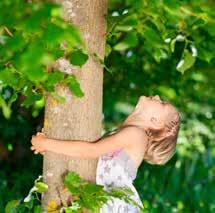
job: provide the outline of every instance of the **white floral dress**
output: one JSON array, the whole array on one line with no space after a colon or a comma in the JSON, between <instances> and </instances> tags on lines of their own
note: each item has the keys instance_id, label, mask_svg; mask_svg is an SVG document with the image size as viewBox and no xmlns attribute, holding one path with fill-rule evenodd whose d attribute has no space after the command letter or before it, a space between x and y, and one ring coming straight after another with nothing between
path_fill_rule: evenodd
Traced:
<instances>
[{"instance_id":1,"label":"white floral dress","mask_svg":"<svg viewBox=\"0 0 215 213\"><path fill-rule=\"evenodd\" d=\"M116 186L121 187L125 186L130 188L135 194L130 197L135 201L139 204L139 205L143 207L142 203L138 194L138 193L133 185L133 181L136 177L137 169L135 164L128 154L125 149L121 149L112 153L108 153L100 157L98 161L96 179L96 184L103 185L105 190L107 190L109 186ZM113 202L110 200L105 204L104 204L100 210L100 213L140 213L141 211L139 208L131 204L129 204L124 201L114 197Z\"/></svg>"}]
</instances>

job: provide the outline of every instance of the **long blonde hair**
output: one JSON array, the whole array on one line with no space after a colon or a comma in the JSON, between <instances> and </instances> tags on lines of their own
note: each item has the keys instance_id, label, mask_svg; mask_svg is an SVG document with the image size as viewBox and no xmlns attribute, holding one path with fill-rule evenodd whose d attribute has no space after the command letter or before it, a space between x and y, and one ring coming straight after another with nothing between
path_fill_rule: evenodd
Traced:
<instances>
[{"instance_id":1,"label":"long blonde hair","mask_svg":"<svg viewBox=\"0 0 215 213\"><path fill-rule=\"evenodd\" d=\"M176 149L177 139L180 127L181 119L180 115L176 108L169 103L165 102L170 105L174 110L170 119L167 124L165 124L163 128L159 129L160 130L150 128L146 130L145 131L145 132L148 137L148 141L146 151L144 154L144 160L151 164L155 164L162 165L169 161L174 154Z\"/></svg>"},{"instance_id":2,"label":"long blonde hair","mask_svg":"<svg viewBox=\"0 0 215 213\"><path fill-rule=\"evenodd\" d=\"M155 164L162 165L166 163L173 156L175 152L178 134L179 133L180 125L181 118L179 113L175 107L168 102L164 103L167 104L171 106L174 110L172 117L169 121L163 128L159 129L155 129L151 128L145 129L139 126L140 125L122 123L119 126L112 130L107 132L97 140L97 141L103 138L108 137L114 134L115 134L125 128L131 126L139 128L144 131L147 137L147 144L143 159L147 162L151 164Z\"/></svg>"}]
</instances>

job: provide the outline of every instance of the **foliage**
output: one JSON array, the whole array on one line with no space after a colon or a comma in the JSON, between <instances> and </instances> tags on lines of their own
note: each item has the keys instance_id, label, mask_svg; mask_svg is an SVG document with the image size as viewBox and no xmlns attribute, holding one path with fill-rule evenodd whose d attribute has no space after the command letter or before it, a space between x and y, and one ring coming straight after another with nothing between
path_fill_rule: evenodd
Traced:
<instances>
[{"instance_id":1,"label":"foliage","mask_svg":"<svg viewBox=\"0 0 215 213\"><path fill-rule=\"evenodd\" d=\"M8 202L5 208L5 212L8 213L23 213L27 211L29 212L40 213L41 211L41 205L35 205L35 203L39 203L34 201L35 200L41 201L40 200L38 196L38 193L42 193L48 190L48 185L41 181L42 176L41 175L34 181L34 185L29 192L29 194L23 199L25 200L19 199L21 200L12 200Z\"/></svg>"},{"instance_id":2,"label":"foliage","mask_svg":"<svg viewBox=\"0 0 215 213\"><path fill-rule=\"evenodd\" d=\"M109 32L107 42L108 47L105 63L112 72L112 76L106 72L104 78L104 101L105 127L109 130L121 123L124 119L133 109L140 95L153 95L158 94L162 99L170 101L178 108L182 116L182 121L177 148L177 153L169 163L163 167L153 166L143 163L139 169L135 184L145 206L149 212L214 212L215 208L214 197L215 193L214 165L215 160L214 133L215 97L214 93L215 89L214 84L215 77L214 72L215 53L214 42L214 9L215 5L213 1L197 1L193 0L187 1L117 1L111 0L109 4ZM129 32L136 32L138 42L136 46L131 46L125 50L119 51L114 49L115 45L122 41ZM180 59L185 60L183 64Z\"/></svg>"},{"instance_id":3,"label":"foliage","mask_svg":"<svg viewBox=\"0 0 215 213\"><path fill-rule=\"evenodd\" d=\"M2 12L0 16L0 86L1 92L0 105L3 111L5 118L10 118L11 114L11 105L21 94L25 97L21 106L29 107L33 104L35 109L41 109L44 105L44 97L47 93L51 93L57 100L63 102L64 98L56 94L54 87L58 83L68 84L70 89L77 97L82 97L84 94L75 78L73 74L69 75L58 70L52 65L57 59L64 56L69 59L74 66L81 66L87 61L88 57L83 51L84 45L79 32L74 26L64 21L62 8L58 5L44 1L37 1L27 2L23 0L10 1L4 0L0 2L0 9ZM39 101L41 102L40 106L34 104ZM3 88L7 88L7 93Z\"/></svg>"},{"instance_id":4,"label":"foliage","mask_svg":"<svg viewBox=\"0 0 215 213\"><path fill-rule=\"evenodd\" d=\"M104 76L104 132L117 126L132 110L140 95L160 95L163 100L167 99L179 109L182 115L182 123L177 146L177 153L169 163L163 167L153 166L143 163L138 171L138 175L134 183L145 206L150 213L159 212L214 212L215 180L214 176L215 148L213 142L215 138L214 128L215 104L215 77L214 73L215 53L214 31L215 27L214 11L215 7L214 1L194 0L174 1L166 0L140 0L109 0L108 23L105 61L97 58L105 69ZM81 97L82 93L75 78L55 70L49 73L45 68L47 55L55 59L65 54L63 50L59 48L58 35L58 28L67 25L63 25L54 22L50 28L40 28L36 18L27 19L22 17L34 17L41 16L43 21L49 22L50 13L44 14L30 8L28 13L22 7L27 8L23 1L13 1L13 7L10 6L11 2L2 0L0 4L0 10L5 12L0 13L0 80L4 82L1 87L0 103L5 118L11 117L12 121L1 118L0 128L2 143L9 153L10 159L15 158L14 149L18 137L23 150L29 149L29 145L25 142L33 134L28 129L28 125L41 125L43 116L44 97L42 91L53 91L56 83L61 80L65 82L76 95ZM21 187L32 180L29 174L30 168L23 170L23 179L19 177L20 167L16 168L18 163L24 164L26 156L12 164L8 158L3 169L14 173L0 171L0 179L4 179L0 185L0 209L13 197L22 197L23 191ZM87 59L87 54L78 40L72 44L77 59L75 63L79 68ZM23 103L27 107L33 106L32 110L20 108L20 98L21 93L29 98ZM6 65L7 57L11 57L10 61L23 68L22 70ZM53 8L47 2L43 4L38 1L34 1L42 8ZM44 47L36 46L40 42L46 42L50 52L44 51ZM39 68L37 72L32 74L31 67L33 63ZM9 183L13 183L13 191L9 190ZM41 161L34 164L40 169ZM43 38L45 34L45 39L36 40L35 37ZM27 32L31 28L31 37ZM12 174L12 182L8 181ZM50 39L51 34L57 35ZM25 36L28 40L19 38ZM48 79L43 80L44 74ZM35 119L30 119L32 114ZM13 109L13 115L9 108ZM33 52L34 46L37 51ZM72 58L69 62L74 63ZM10 33L16 36L11 37ZM14 28L19 25L19 29ZM9 48L4 48L5 44ZM82 48L82 53L78 52ZM19 136L17 132L22 132ZM7 2L8 6L3 5ZM31 8L30 4L26 4Z\"/></svg>"},{"instance_id":5,"label":"foliage","mask_svg":"<svg viewBox=\"0 0 215 213\"><path fill-rule=\"evenodd\" d=\"M66 205L62 206L58 206L55 201L51 201L48 203L47 210L49 212L62 212L71 213L82 212L87 209L99 213L99 209L108 201L112 201L112 198L117 198L125 201L126 202L131 203L140 208L141 212L143 209L139 204L132 200L129 196L134 194L129 188L125 187L116 187L112 186L108 187L108 190L103 188L105 186L95 184L88 181L83 180L76 172L69 172L64 178L64 184L69 192L71 192L72 198ZM41 175L34 181L34 185L31 189L26 197L22 200L12 200L8 202L5 208L5 213L23 213L29 210L33 210L34 213L38 213L41 212L41 205L34 205L36 199L41 202L38 196L38 193L42 193L48 190L48 185L41 181L42 177Z\"/></svg>"},{"instance_id":6,"label":"foliage","mask_svg":"<svg viewBox=\"0 0 215 213\"><path fill-rule=\"evenodd\" d=\"M88 209L93 211L91 212L97 212L99 213L99 209L101 208L103 204L110 200L111 201L113 197L121 199L128 203L131 203L143 210L141 206L140 206L128 196L133 195L133 193L129 188L125 187L119 187L109 186L108 189L104 189L104 186L89 182L81 179L79 175L77 173L73 172L69 172L65 177L64 182L65 185L72 194L73 200L71 204L71 206L66 208L66 212L70 213L71 212L78 212L76 211L81 210Z\"/></svg>"}]
</instances>

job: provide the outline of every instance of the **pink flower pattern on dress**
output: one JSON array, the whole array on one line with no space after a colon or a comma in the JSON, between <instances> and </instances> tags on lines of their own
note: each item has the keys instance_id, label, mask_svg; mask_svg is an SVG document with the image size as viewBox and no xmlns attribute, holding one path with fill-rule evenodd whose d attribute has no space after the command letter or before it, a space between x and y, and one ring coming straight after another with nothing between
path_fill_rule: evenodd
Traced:
<instances>
[{"instance_id":1,"label":"pink flower pattern on dress","mask_svg":"<svg viewBox=\"0 0 215 213\"><path fill-rule=\"evenodd\" d=\"M134 193L134 195L131 195L130 198L137 202L141 206L143 207L142 202L137 191L136 190L133 184L133 180L136 178L137 170L136 166L134 162L127 153L125 149L121 149L111 152L107 153L99 158L97 167L96 178L96 184L103 185L105 190L109 191L113 186L119 187L128 186ZM103 205L100 210L100 213L141 213L140 209L131 204L117 198L113 198L112 202L109 202Z\"/></svg>"},{"instance_id":2,"label":"pink flower pattern on dress","mask_svg":"<svg viewBox=\"0 0 215 213\"><path fill-rule=\"evenodd\" d=\"M111 159L119 154L123 149L122 147L121 149L108 153L102 156L103 161L104 160L108 160Z\"/></svg>"}]
</instances>

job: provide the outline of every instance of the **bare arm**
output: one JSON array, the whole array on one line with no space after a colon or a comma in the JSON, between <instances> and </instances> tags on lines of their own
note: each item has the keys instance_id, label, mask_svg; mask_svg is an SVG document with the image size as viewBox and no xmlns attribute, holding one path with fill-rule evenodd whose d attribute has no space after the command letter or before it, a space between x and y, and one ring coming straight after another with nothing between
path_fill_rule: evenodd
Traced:
<instances>
[{"instance_id":1,"label":"bare arm","mask_svg":"<svg viewBox=\"0 0 215 213\"><path fill-rule=\"evenodd\" d=\"M58 140L47 138L44 143L45 147L45 150L67 155L75 157L86 158L97 158L104 154L117 150L121 148L129 149L133 147L134 146L142 146L145 135L144 135L143 131L135 127L127 127L114 134L107 137L103 138L96 142L89 142L80 140L70 141L66 141Z\"/></svg>"}]
</instances>

